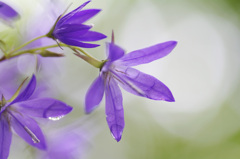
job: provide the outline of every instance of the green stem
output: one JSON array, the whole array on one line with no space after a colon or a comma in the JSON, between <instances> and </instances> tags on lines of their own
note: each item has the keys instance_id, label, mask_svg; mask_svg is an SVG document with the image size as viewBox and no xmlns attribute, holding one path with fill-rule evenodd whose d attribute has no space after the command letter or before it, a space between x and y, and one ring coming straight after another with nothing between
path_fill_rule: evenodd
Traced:
<instances>
[{"instance_id":1,"label":"green stem","mask_svg":"<svg viewBox=\"0 0 240 159\"><path fill-rule=\"evenodd\" d=\"M35 51L42 50L46 50L46 49L58 47L60 45L55 44L57 45L53 45L42 47L31 49L20 51L15 53L10 56L10 58L21 55L27 53L31 53L32 55Z\"/></svg>"},{"instance_id":2,"label":"green stem","mask_svg":"<svg viewBox=\"0 0 240 159\"><path fill-rule=\"evenodd\" d=\"M26 46L35 41L44 37L46 37L46 35L41 35L43 36L40 36L29 41L23 44L16 48L7 55L10 55L15 52Z\"/></svg>"},{"instance_id":3,"label":"green stem","mask_svg":"<svg viewBox=\"0 0 240 159\"><path fill-rule=\"evenodd\" d=\"M84 55L88 57L96 60L97 62L98 60L94 58L94 57L90 55L86 52L80 48L76 47L72 47L75 49L79 51L84 54Z\"/></svg>"},{"instance_id":4,"label":"green stem","mask_svg":"<svg viewBox=\"0 0 240 159\"><path fill-rule=\"evenodd\" d=\"M70 48L75 52L77 52L74 54L81 58L85 61L92 65L93 66L97 68L101 68L103 64L103 62L96 59L92 56L90 55L82 49L78 47L66 45L67 44L59 44L59 46L67 47ZM79 51L85 55L86 56L81 55L78 51Z\"/></svg>"},{"instance_id":5,"label":"green stem","mask_svg":"<svg viewBox=\"0 0 240 159\"><path fill-rule=\"evenodd\" d=\"M85 52L81 49L77 48L76 49L74 48L70 48L75 52L74 54L79 57L93 66L97 68L101 68L103 64L103 62L96 59ZM78 51L82 52L84 54L86 55L84 55L80 54Z\"/></svg>"},{"instance_id":6,"label":"green stem","mask_svg":"<svg viewBox=\"0 0 240 159\"><path fill-rule=\"evenodd\" d=\"M62 47L67 47L71 49L75 52L75 56L76 55L93 66L97 68L101 68L103 64L103 62L96 59L80 48L60 43L60 44L51 45L43 47L36 48L25 50L20 51L16 52L13 54L7 57L8 58L10 58L15 57L26 53L35 54L39 54L35 51L41 50L45 50L50 48L54 48L59 46ZM82 54L78 53L81 52ZM5 60L4 58L3 60ZM82 55L83 54L85 55Z\"/></svg>"}]
</instances>

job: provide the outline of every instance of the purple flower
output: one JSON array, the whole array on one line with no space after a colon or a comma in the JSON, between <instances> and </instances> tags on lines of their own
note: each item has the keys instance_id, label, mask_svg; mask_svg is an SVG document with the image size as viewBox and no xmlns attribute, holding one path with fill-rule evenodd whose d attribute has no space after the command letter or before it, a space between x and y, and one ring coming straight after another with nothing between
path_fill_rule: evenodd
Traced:
<instances>
[{"instance_id":1,"label":"purple flower","mask_svg":"<svg viewBox=\"0 0 240 159\"><path fill-rule=\"evenodd\" d=\"M60 18L52 29L48 34L48 37L50 37L54 39L57 39L66 44L76 46L87 48L91 48L99 46L100 45L95 44L85 43L83 42L97 41L105 38L107 37L103 34L97 32L91 31L89 30L93 27L91 25L87 25L81 24L96 15L101 10L99 9L90 9L82 10L82 8L86 6L90 1L88 1L83 4L71 12L64 16Z\"/></svg>"},{"instance_id":2,"label":"purple flower","mask_svg":"<svg viewBox=\"0 0 240 159\"><path fill-rule=\"evenodd\" d=\"M4 20L6 22L10 22L10 21L15 19L19 17L19 14L11 7L5 3L4 3L0 1L0 18Z\"/></svg>"},{"instance_id":3,"label":"purple flower","mask_svg":"<svg viewBox=\"0 0 240 159\"><path fill-rule=\"evenodd\" d=\"M48 150L43 152L40 152L38 151L37 155L39 159L68 159L81 158L82 153L84 153L83 149L84 150L86 150L86 147L88 143L86 138L79 133L75 132L71 130L67 130L69 131L63 132L59 131L54 133L48 141Z\"/></svg>"},{"instance_id":4,"label":"purple flower","mask_svg":"<svg viewBox=\"0 0 240 159\"><path fill-rule=\"evenodd\" d=\"M13 96L10 100L6 101L3 95L0 104L1 111L0 112L0 159L7 159L9 152L12 137L11 126L20 137L21 137L29 144L39 149L44 150L46 149L46 145L44 136L40 128L35 120L30 117L50 118L48 119L54 118L58 118L63 116L70 112L72 109L71 107L60 101L50 98L38 98L30 99L36 87L36 79L33 74L32 78L26 88L17 96L19 89L22 87L20 86L17 92Z\"/></svg>"},{"instance_id":5,"label":"purple flower","mask_svg":"<svg viewBox=\"0 0 240 159\"><path fill-rule=\"evenodd\" d=\"M139 71L129 66L134 66L151 62L167 55L173 50L177 43L176 41L170 41L162 43L150 47L134 51L125 55L124 50L119 47L113 43L107 43L107 51L108 57L105 63L101 69L100 74L95 80L92 84L87 93L85 99L85 109L86 113L89 113L99 104L103 97L105 91L106 105L105 112L108 125L113 136L118 142L119 140L120 142L125 123L124 120L124 114L122 102L122 94L118 85L118 84L122 86L125 90L133 94L155 100L162 100L170 102L174 102L174 98L168 87L154 77Z\"/></svg>"},{"instance_id":6,"label":"purple flower","mask_svg":"<svg viewBox=\"0 0 240 159\"><path fill-rule=\"evenodd\" d=\"M100 129L100 125L95 122L99 120L95 117L90 119L85 117L74 121L59 129L56 129L46 135L48 148L46 151L36 151L36 158L34 159L79 159L86 158L90 149L92 149L94 145L93 141L94 137L98 134Z\"/></svg>"}]
</instances>

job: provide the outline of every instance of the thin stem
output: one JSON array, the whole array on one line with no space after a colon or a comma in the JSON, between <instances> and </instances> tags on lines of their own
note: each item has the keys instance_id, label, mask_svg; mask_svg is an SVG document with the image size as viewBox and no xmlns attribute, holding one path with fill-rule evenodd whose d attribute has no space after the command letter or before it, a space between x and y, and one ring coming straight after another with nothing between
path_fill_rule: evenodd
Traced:
<instances>
[{"instance_id":1,"label":"thin stem","mask_svg":"<svg viewBox=\"0 0 240 159\"><path fill-rule=\"evenodd\" d=\"M9 56L4 56L0 58L0 62L5 60L8 59L21 55L26 53L35 54L39 54L35 51L41 50L45 50L49 48L54 48L60 46L56 44L54 45L53 45L42 47L32 49L24 50L16 52L13 54L7 55Z\"/></svg>"},{"instance_id":2,"label":"thin stem","mask_svg":"<svg viewBox=\"0 0 240 159\"><path fill-rule=\"evenodd\" d=\"M76 47L74 47L70 46L73 48L79 51L88 57L93 59L98 60L96 59L92 56L90 55L86 52L80 48Z\"/></svg>"},{"instance_id":3,"label":"thin stem","mask_svg":"<svg viewBox=\"0 0 240 159\"><path fill-rule=\"evenodd\" d=\"M18 50L29 44L34 41L41 38L46 37L46 35L44 35L36 38L20 46L8 54L8 56L2 56L4 57L0 58L0 61L4 61L4 60L12 58L26 53L34 54L38 54L41 53L37 51L45 50L50 48L61 47L67 47L73 50L77 56L84 60L93 66L97 68L101 68L103 66L104 62L96 59L90 55L82 49L74 46L71 46L61 43L53 45L46 46L42 47L36 48L25 50L20 51L16 52ZM82 55L83 54L85 55Z\"/></svg>"},{"instance_id":4,"label":"thin stem","mask_svg":"<svg viewBox=\"0 0 240 159\"><path fill-rule=\"evenodd\" d=\"M9 53L9 55L17 51L26 46L35 41L44 37L46 37L46 35L41 35L43 36L40 36L29 41L25 43L14 49L14 50Z\"/></svg>"},{"instance_id":5,"label":"thin stem","mask_svg":"<svg viewBox=\"0 0 240 159\"><path fill-rule=\"evenodd\" d=\"M74 54L79 57L93 66L97 68L101 68L103 64L104 63L92 57L83 55L78 52L79 51L73 48L72 49L75 53Z\"/></svg>"},{"instance_id":6,"label":"thin stem","mask_svg":"<svg viewBox=\"0 0 240 159\"><path fill-rule=\"evenodd\" d=\"M17 52L13 54L8 58L10 58L21 55L26 53L37 54L33 52L40 50L46 50L46 49L58 47L60 45L54 44L56 45L53 45L42 47L30 49Z\"/></svg>"},{"instance_id":7,"label":"thin stem","mask_svg":"<svg viewBox=\"0 0 240 159\"><path fill-rule=\"evenodd\" d=\"M78 47L72 46L71 46L64 44L60 43L59 46L71 48L75 53L76 51L75 55L76 55L84 60L93 66L97 68L101 68L103 64L103 62L98 60L92 56L90 55L82 49ZM86 56L81 55L78 51L79 51L85 55Z\"/></svg>"}]
</instances>

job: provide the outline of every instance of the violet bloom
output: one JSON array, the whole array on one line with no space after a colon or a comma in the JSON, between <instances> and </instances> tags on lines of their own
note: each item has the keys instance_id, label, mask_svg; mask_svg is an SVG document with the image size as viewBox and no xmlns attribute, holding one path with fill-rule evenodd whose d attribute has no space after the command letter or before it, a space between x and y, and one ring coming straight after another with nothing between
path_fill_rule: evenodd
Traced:
<instances>
[{"instance_id":1,"label":"violet bloom","mask_svg":"<svg viewBox=\"0 0 240 159\"><path fill-rule=\"evenodd\" d=\"M48 151L38 152L37 158L40 159L70 159L81 158L80 156L83 154L87 147L86 147L88 143L86 138L85 138L78 133L76 133L70 130L66 131L68 132L55 132L53 136L48 140Z\"/></svg>"},{"instance_id":2,"label":"violet bloom","mask_svg":"<svg viewBox=\"0 0 240 159\"><path fill-rule=\"evenodd\" d=\"M107 51L108 57L105 63L101 69L99 77L96 78L89 89L86 95L85 102L85 109L86 113L89 113L99 104L103 97L105 91L106 105L105 112L108 125L113 136L118 142L119 140L120 142L125 123L124 120L124 114L122 102L122 94L118 85L118 84L122 86L125 90L133 94L155 100L162 100L170 102L174 102L174 98L169 88L157 79L147 74L141 72L129 66L134 66L151 62L167 55L173 50L177 43L176 41L170 41L162 43L150 47L134 51L125 55L124 50L119 47L113 43L107 43Z\"/></svg>"},{"instance_id":3,"label":"violet bloom","mask_svg":"<svg viewBox=\"0 0 240 159\"><path fill-rule=\"evenodd\" d=\"M46 135L48 148L46 151L36 151L36 155L35 159L78 159L87 158L89 150L93 148L94 145L93 141L94 137L98 134L100 129L100 125L95 122L99 119L97 119L95 115L95 118L81 118L59 129L55 130L51 132Z\"/></svg>"},{"instance_id":4,"label":"violet bloom","mask_svg":"<svg viewBox=\"0 0 240 159\"><path fill-rule=\"evenodd\" d=\"M99 46L100 45L96 44L85 43L83 42L97 41L105 38L107 37L103 34L97 32L91 31L89 30L93 27L91 25L87 25L81 24L84 22L88 20L94 16L98 13L99 13L100 9L90 9L82 10L82 8L86 6L90 1L87 1L77 8L59 19L56 23L54 27L52 29L47 35L49 37L55 39L57 39L62 42L66 44L81 47L87 48L91 48Z\"/></svg>"},{"instance_id":5,"label":"violet bloom","mask_svg":"<svg viewBox=\"0 0 240 159\"><path fill-rule=\"evenodd\" d=\"M0 103L1 112L0 113L0 159L7 159L9 152L12 137L11 126L20 137L21 137L29 144L39 149L44 150L46 149L46 145L44 136L40 128L35 120L30 117L51 118L56 118L64 116L72 110L72 108L64 103L55 99L49 98L38 98L30 99L36 87L36 79L34 75L33 76L26 88L18 95L14 94L12 98L7 102L2 94L2 99ZM22 87L20 85L19 89Z\"/></svg>"},{"instance_id":6,"label":"violet bloom","mask_svg":"<svg viewBox=\"0 0 240 159\"><path fill-rule=\"evenodd\" d=\"M11 20L14 20L19 17L19 14L11 7L5 3L4 3L0 1L0 18L4 20L4 21L9 23Z\"/></svg>"}]
</instances>

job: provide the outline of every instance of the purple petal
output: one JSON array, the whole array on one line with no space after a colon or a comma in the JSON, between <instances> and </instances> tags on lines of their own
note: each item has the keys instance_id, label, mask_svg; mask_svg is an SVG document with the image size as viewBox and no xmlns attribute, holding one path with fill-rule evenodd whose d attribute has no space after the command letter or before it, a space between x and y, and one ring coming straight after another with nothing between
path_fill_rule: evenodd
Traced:
<instances>
[{"instance_id":1,"label":"purple petal","mask_svg":"<svg viewBox=\"0 0 240 159\"><path fill-rule=\"evenodd\" d=\"M150 47L138 50L132 52L127 54L120 59L122 65L130 66L134 66L151 62L158 59L163 57L169 54L174 48L177 44L177 42L175 41L170 41L162 43Z\"/></svg>"},{"instance_id":2,"label":"purple petal","mask_svg":"<svg viewBox=\"0 0 240 159\"><path fill-rule=\"evenodd\" d=\"M124 56L124 50L118 46L113 43L107 43L107 55L109 60L114 61Z\"/></svg>"},{"instance_id":3,"label":"purple petal","mask_svg":"<svg viewBox=\"0 0 240 159\"><path fill-rule=\"evenodd\" d=\"M118 83L127 91L136 95L141 96L152 99L157 100L162 100L170 102L174 102L175 101L173 96L169 88L160 81L154 77L147 74L141 72L135 69L132 68L128 68L124 70L119 70L115 72L112 72L122 81Z\"/></svg>"},{"instance_id":4,"label":"purple petal","mask_svg":"<svg viewBox=\"0 0 240 159\"><path fill-rule=\"evenodd\" d=\"M95 79L95 80L92 84L88 90L88 91L85 98L85 112L87 113L91 113L101 101L103 97L104 91L104 82L101 75L100 77L99 75L99 77Z\"/></svg>"},{"instance_id":5,"label":"purple petal","mask_svg":"<svg viewBox=\"0 0 240 159\"><path fill-rule=\"evenodd\" d=\"M21 115L18 113L12 112L10 113L12 117L11 120L11 124L17 134L21 137L28 143L33 146L39 149L44 150L46 149L46 144L44 136L40 128L36 122L37 121L35 121L27 116L28 115Z\"/></svg>"},{"instance_id":6,"label":"purple petal","mask_svg":"<svg viewBox=\"0 0 240 159\"><path fill-rule=\"evenodd\" d=\"M31 116L44 118L61 117L62 117L72 111L72 107L71 107L64 103L58 100L50 98L38 98L40 99L35 99L22 102L18 103L19 109L21 112L25 114L25 113Z\"/></svg>"},{"instance_id":7,"label":"purple petal","mask_svg":"<svg viewBox=\"0 0 240 159\"><path fill-rule=\"evenodd\" d=\"M64 23L75 24L80 24L88 20L94 16L102 10L98 9L88 9L86 10L82 10L84 11L77 12L66 20L65 19Z\"/></svg>"},{"instance_id":8,"label":"purple petal","mask_svg":"<svg viewBox=\"0 0 240 159\"><path fill-rule=\"evenodd\" d=\"M84 3L80 6L74 10L70 12L61 18L58 22L60 24L65 23L65 21L69 19L69 18L73 16L77 13L81 11L81 9L85 7L90 1L88 1Z\"/></svg>"},{"instance_id":9,"label":"purple petal","mask_svg":"<svg viewBox=\"0 0 240 159\"><path fill-rule=\"evenodd\" d=\"M105 38L107 37L103 34L98 32L90 31L87 29L89 28L85 29L84 29L76 31L71 31L65 30L68 32L62 32L62 31L58 33L54 33L54 37L62 41L64 41L66 39L70 39L78 41L97 41Z\"/></svg>"},{"instance_id":10,"label":"purple petal","mask_svg":"<svg viewBox=\"0 0 240 159\"><path fill-rule=\"evenodd\" d=\"M11 143L12 135L11 129L10 129L8 121L2 116L4 115L1 115L0 118L0 158L3 159L7 159L8 157Z\"/></svg>"},{"instance_id":11,"label":"purple petal","mask_svg":"<svg viewBox=\"0 0 240 159\"><path fill-rule=\"evenodd\" d=\"M105 90L106 106L106 110L105 110L107 122L111 132L116 141L118 142L122 139L121 138L125 123L124 120L124 112L122 102L122 94L117 84L113 79L108 79L110 80L106 82L107 85ZM111 78L110 76L109 78Z\"/></svg>"},{"instance_id":12,"label":"purple petal","mask_svg":"<svg viewBox=\"0 0 240 159\"><path fill-rule=\"evenodd\" d=\"M27 100L33 93L36 87L36 79L35 75L33 75L30 81L24 91L23 91L10 103L7 105L11 105L17 102L19 102Z\"/></svg>"},{"instance_id":13,"label":"purple petal","mask_svg":"<svg viewBox=\"0 0 240 159\"><path fill-rule=\"evenodd\" d=\"M68 36L68 37L77 36L84 34L88 32L88 30L92 28L93 27L89 25L77 24L79 25L71 24L64 24L61 28L56 27L53 33L54 37L56 38Z\"/></svg>"},{"instance_id":14,"label":"purple petal","mask_svg":"<svg viewBox=\"0 0 240 159\"><path fill-rule=\"evenodd\" d=\"M58 40L60 40L60 41L68 45L76 46L84 48L92 48L100 46L100 45L97 44L85 43L78 41L75 39L63 38Z\"/></svg>"},{"instance_id":15,"label":"purple petal","mask_svg":"<svg viewBox=\"0 0 240 159\"><path fill-rule=\"evenodd\" d=\"M7 21L10 20L17 18L19 15L14 9L5 3L1 2L0 3L0 18L1 18Z\"/></svg>"},{"instance_id":16,"label":"purple petal","mask_svg":"<svg viewBox=\"0 0 240 159\"><path fill-rule=\"evenodd\" d=\"M79 37L75 38L80 41L96 41L106 38L107 36L101 33L92 31L89 31L84 34L80 35L77 36Z\"/></svg>"}]
</instances>

